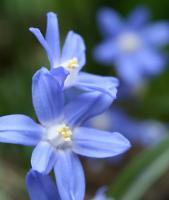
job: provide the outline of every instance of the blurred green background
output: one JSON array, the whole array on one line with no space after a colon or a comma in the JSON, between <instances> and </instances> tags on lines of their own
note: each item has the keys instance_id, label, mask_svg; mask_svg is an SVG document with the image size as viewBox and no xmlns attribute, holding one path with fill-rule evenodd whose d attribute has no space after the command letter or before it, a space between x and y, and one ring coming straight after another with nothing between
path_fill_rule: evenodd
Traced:
<instances>
[{"instance_id":1,"label":"blurred green background","mask_svg":"<svg viewBox=\"0 0 169 200\"><path fill-rule=\"evenodd\" d=\"M84 70L94 73L106 75L110 75L111 68L100 66L94 62L91 55L92 49L101 39L96 24L96 13L99 8L103 6L109 6L115 9L125 16L137 5L144 4L148 6L152 13L152 20L169 20L169 0L163 0L159 1L155 0L146 0L142 1L138 0L53 0L1 0L0 3L0 116L15 113L22 113L30 116L34 118L34 113L31 100L31 78L35 71L41 66L50 66L44 52L39 44L28 30L30 26L38 27L45 31L46 21L46 12L51 11L58 13L62 42L68 30L72 29L83 36L87 47L87 63ZM0 144L0 200L9 200L28 199L25 188L24 181L24 177L27 171L30 167L31 148L27 148L13 145L4 144ZM169 119L169 68L167 65L164 73L150 81L147 89L141 98L138 106L133 109L129 107L125 108L131 113L139 118L145 119L152 118L168 123ZM91 175L92 178L88 178L88 195L96 189L97 186L110 182L110 178L100 182L96 177ZM144 194L144 199L155 199L149 193L155 193L163 187L164 182L161 179L160 184L155 185L148 194ZM113 170L115 176L121 172L118 168ZM166 179L169 187L169 173L166 172ZM163 193L169 198L167 187ZM129 159L127 159L120 168L124 168ZM111 75L116 75L112 71ZM86 172L87 174L92 172ZM108 177L110 175L104 175Z\"/></svg>"}]
</instances>

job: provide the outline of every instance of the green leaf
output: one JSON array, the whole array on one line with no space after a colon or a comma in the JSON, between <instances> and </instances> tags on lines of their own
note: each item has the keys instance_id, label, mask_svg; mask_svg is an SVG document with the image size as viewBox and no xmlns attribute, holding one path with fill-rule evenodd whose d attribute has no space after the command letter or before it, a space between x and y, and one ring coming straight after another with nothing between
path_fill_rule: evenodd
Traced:
<instances>
[{"instance_id":1,"label":"green leaf","mask_svg":"<svg viewBox=\"0 0 169 200\"><path fill-rule=\"evenodd\" d=\"M146 150L145 150L141 153L133 160L129 163L129 165L125 168L117 179L110 187L108 192L108 196L110 196L116 199L121 200L134 200L143 199L141 198L150 187L169 169L169 138L166 138L163 142L156 146L150 149Z\"/></svg>"}]
</instances>

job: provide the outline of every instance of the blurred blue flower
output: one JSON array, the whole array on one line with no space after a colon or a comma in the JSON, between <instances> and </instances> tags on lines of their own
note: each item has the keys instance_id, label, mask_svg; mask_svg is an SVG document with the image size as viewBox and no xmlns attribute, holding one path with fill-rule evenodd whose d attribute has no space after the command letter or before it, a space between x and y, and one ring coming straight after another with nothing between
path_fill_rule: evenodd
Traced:
<instances>
[{"instance_id":1,"label":"blurred blue flower","mask_svg":"<svg viewBox=\"0 0 169 200\"><path fill-rule=\"evenodd\" d=\"M29 194L30 200L61 200L60 196L59 195L57 187L53 180L52 180L50 176L46 175L44 175L36 171L32 170L30 170L27 174L26 178L26 182L27 188Z\"/></svg>"},{"instance_id":2,"label":"blurred blue flower","mask_svg":"<svg viewBox=\"0 0 169 200\"><path fill-rule=\"evenodd\" d=\"M65 68L65 69L70 72L65 82L65 87L68 88L71 86L85 90L89 91L94 90L98 90L106 92L110 94L114 99L117 91L114 85L118 86L118 79L111 77L105 77L94 75L80 71L85 64L86 61L85 56L85 50L86 50L84 42L81 36L76 33L69 31L66 37L62 50L60 48L60 37L58 24L58 20L56 14L49 12L47 15L47 25L46 34L44 38L42 34L39 29L35 28L28 29L33 33L47 53L51 68L57 68L61 66Z\"/></svg>"},{"instance_id":3,"label":"blurred blue flower","mask_svg":"<svg viewBox=\"0 0 169 200\"><path fill-rule=\"evenodd\" d=\"M81 164L76 154L89 157L101 158L114 156L122 153L129 149L130 145L129 141L119 133L115 132L114 133L81 126L86 120L103 112L110 105L112 100L110 96L99 92L89 92L81 94L68 103L64 104L64 82L67 76L67 71L66 73L62 67L49 71L45 68L40 69L33 77L32 94L34 108L38 119L41 125L36 123L30 118L24 115L11 115L0 117L0 142L11 143L32 146L36 145L31 160L32 168L37 171L44 174L48 174L53 168L57 179L58 190L60 195L63 200L75 199L79 200L83 199L85 188L85 183L83 171Z\"/></svg>"},{"instance_id":4,"label":"blurred blue flower","mask_svg":"<svg viewBox=\"0 0 169 200\"><path fill-rule=\"evenodd\" d=\"M115 131L123 133L133 144L137 144L143 146L143 147L147 147L160 143L167 135L167 127L163 124L160 122L153 120L146 120L140 121L142 120L137 120L129 116L119 108L114 109L106 111L106 112L89 120L86 124L86 125L91 127L109 131Z\"/></svg>"},{"instance_id":5,"label":"blurred blue flower","mask_svg":"<svg viewBox=\"0 0 169 200\"><path fill-rule=\"evenodd\" d=\"M123 19L113 10L109 8L102 8L98 13L97 18L100 31L103 35L104 41L95 48L94 52L94 56L97 61L105 65L114 65L119 75L124 82L124 83L134 87L141 85L145 81L147 77L159 74L163 70L166 60L164 55L160 51L161 47L169 43L169 23L165 21L162 21L154 23L149 23L149 11L145 6L140 6L135 9L129 16L127 19Z\"/></svg>"},{"instance_id":6,"label":"blurred blue flower","mask_svg":"<svg viewBox=\"0 0 169 200\"><path fill-rule=\"evenodd\" d=\"M103 187L99 188L94 197L94 198L91 199L94 200L114 200L114 198L111 198L107 197L105 193L106 193L107 189L106 187Z\"/></svg>"}]
</instances>

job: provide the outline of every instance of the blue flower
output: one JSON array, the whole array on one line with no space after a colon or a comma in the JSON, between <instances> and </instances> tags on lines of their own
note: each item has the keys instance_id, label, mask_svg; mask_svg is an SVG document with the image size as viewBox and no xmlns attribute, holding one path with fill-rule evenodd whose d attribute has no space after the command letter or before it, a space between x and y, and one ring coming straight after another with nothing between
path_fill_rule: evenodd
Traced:
<instances>
[{"instance_id":1,"label":"blue flower","mask_svg":"<svg viewBox=\"0 0 169 200\"><path fill-rule=\"evenodd\" d=\"M26 179L26 184L30 199L31 200L39 200L37 199L44 200L61 200L60 196L59 195L58 190L56 185L52 179L49 175L44 175L38 172L31 169L27 174ZM106 187L101 187L96 193L93 199L91 200L109 200L109 199L105 194L105 193L107 189Z\"/></svg>"},{"instance_id":2,"label":"blue flower","mask_svg":"<svg viewBox=\"0 0 169 200\"><path fill-rule=\"evenodd\" d=\"M39 200L37 199L44 200L61 200L60 196L59 195L58 190L56 185L50 176L41 174L36 171L32 170L30 170L27 174L26 178L26 182L27 188L29 194L30 200Z\"/></svg>"},{"instance_id":3,"label":"blue flower","mask_svg":"<svg viewBox=\"0 0 169 200\"><path fill-rule=\"evenodd\" d=\"M106 195L107 187L102 187L100 188L99 188L94 197L94 198L91 199L94 200L114 200L114 198L110 197L112 198L107 197Z\"/></svg>"},{"instance_id":4,"label":"blue flower","mask_svg":"<svg viewBox=\"0 0 169 200\"><path fill-rule=\"evenodd\" d=\"M162 140L166 138L167 134L167 127L163 124L157 121L153 120L147 120L141 121L143 120L138 120L129 116L124 112L118 108L114 109L112 109L107 111L102 114L91 119L87 122L86 123L87 126L103 130L110 131L116 131L120 132L134 144L136 144L140 145L144 147L149 147L161 142ZM120 125L123 124L123 126Z\"/></svg>"},{"instance_id":5,"label":"blue flower","mask_svg":"<svg viewBox=\"0 0 169 200\"><path fill-rule=\"evenodd\" d=\"M95 48L94 52L94 56L97 61L103 64L110 65L114 65L116 70L123 81L127 84L131 86L141 85L140 84L145 81L148 76L156 75L160 73L163 69L166 61L165 57L160 51L161 47L169 43L169 22L164 21L153 23L148 24L149 14L149 10L141 5L133 11L126 20L121 17L113 10L109 8L105 8L101 9L98 13L98 23L100 30L104 37L104 41Z\"/></svg>"},{"instance_id":6,"label":"blue flower","mask_svg":"<svg viewBox=\"0 0 169 200\"><path fill-rule=\"evenodd\" d=\"M53 168L57 179L58 190L60 195L63 200L75 199L79 200L83 199L85 187L85 183L83 171L81 164L77 156L77 154L84 156L100 158L115 156L124 152L131 146L128 140L120 134L116 132L113 133L82 126L85 121L103 112L110 105L112 100L110 96L99 92L87 92L77 96L73 100L66 104L64 102L64 82L68 74L61 68L53 69L49 72L46 68L42 68L33 76L32 95L34 108L40 124L35 123L32 119L24 115L11 115L0 117L0 142L11 143L32 146L36 146L33 152L31 160L32 168L37 171L44 174L48 174Z\"/></svg>"},{"instance_id":7,"label":"blue flower","mask_svg":"<svg viewBox=\"0 0 169 200\"><path fill-rule=\"evenodd\" d=\"M66 37L62 50L60 48L60 39L57 16L54 13L50 12L47 15L47 26L45 38L42 34L39 29L35 28L28 29L33 33L47 53L51 68L57 68L61 66L65 68L70 73L67 78L65 82L65 88L69 88L73 86L80 89L88 91L95 90L106 92L111 95L113 99L116 97L118 82L117 78L109 77L105 77L94 75L80 71L85 64L86 61L85 56L85 50L86 50L84 42L81 36L76 33L69 31Z\"/></svg>"}]
</instances>

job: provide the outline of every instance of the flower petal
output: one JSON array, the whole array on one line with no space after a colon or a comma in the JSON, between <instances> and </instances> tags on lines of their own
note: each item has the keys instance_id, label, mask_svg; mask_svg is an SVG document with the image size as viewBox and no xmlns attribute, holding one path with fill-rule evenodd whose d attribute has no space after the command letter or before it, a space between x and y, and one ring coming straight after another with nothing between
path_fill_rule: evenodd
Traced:
<instances>
[{"instance_id":1,"label":"flower petal","mask_svg":"<svg viewBox=\"0 0 169 200\"><path fill-rule=\"evenodd\" d=\"M35 123L32 119L24 115L18 115L9 115L1 117L0 118L0 142L18 144L31 146L37 144L41 138L43 133L43 128L39 125Z\"/></svg>"},{"instance_id":2,"label":"flower petal","mask_svg":"<svg viewBox=\"0 0 169 200\"><path fill-rule=\"evenodd\" d=\"M85 59L86 61L85 55L85 51L86 49L83 38L78 34L73 32L74 31L69 31L66 38L62 51L61 63L63 63L73 58L77 58L78 64L80 68L81 69L85 64Z\"/></svg>"},{"instance_id":3,"label":"flower petal","mask_svg":"<svg viewBox=\"0 0 169 200\"><path fill-rule=\"evenodd\" d=\"M145 74L151 75L158 74L163 70L165 65L165 60L166 62L164 55L163 57L160 53L153 51L155 50L149 50L151 49L144 48L144 50L142 50L142 51L138 53L137 58L140 63L142 67L145 72Z\"/></svg>"},{"instance_id":4,"label":"flower petal","mask_svg":"<svg viewBox=\"0 0 169 200\"><path fill-rule=\"evenodd\" d=\"M143 71L140 65L140 64L136 58L136 56L130 56L132 57L127 56L124 58L122 58L118 60L116 64L117 66L117 70L119 75L125 83L131 86L134 84L134 86L141 83L143 76Z\"/></svg>"},{"instance_id":5,"label":"flower petal","mask_svg":"<svg viewBox=\"0 0 169 200\"><path fill-rule=\"evenodd\" d=\"M108 8L103 8L100 10L99 11L97 15L97 20L99 27L100 30L103 35L109 35L111 36L118 33L121 29L123 25L123 22L119 15L112 9Z\"/></svg>"},{"instance_id":6,"label":"flower petal","mask_svg":"<svg viewBox=\"0 0 169 200\"><path fill-rule=\"evenodd\" d=\"M161 22L155 23L153 24L148 26L143 32L144 33L142 33L146 40L149 44L152 44L156 46L161 46L165 45L169 43L169 23L164 21L165 22Z\"/></svg>"},{"instance_id":7,"label":"flower petal","mask_svg":"<svg viewBox=\"0 0 169 200\"><path fill-rule=\"evenodd\" d=\"M115 156L125 152L126 151L130 148L130 143L125 137L120 134L115 132L113 133L85 127L79 127L81 128L77 128L74 130L73 139L73 150L74 152L84 156L99 158L103 158L108 157Z\"/></svg>"},{"instance_id":8,"label":"flower petal","mask_svg":"<svg viewBox=\"0 0 169 200\"><path fill-rule=\"evenodd\" d=\"M52 68L50 71L52 76L54 76L57 80L62 88L64 87L64 83L66 79L69 74L69 72L62 67L57 67L59 68Z\"/></svg>"},{"instance_id":9,"label":"flower petal","mask_svg":"<svg viewBox=\"0 0 169 200\"><path fill-rule=\"evenodd\" d=\"M57 187L53 181L52 181L51 177L47 175L43 175L35 171L31 170L27 173L26 180L27 189L29 194L30 200L38 200L36 199L45 200L60 200L60 198L58 192Z\"/></svg>"},{"instance_id":10,"label":"flower petal","mask_svg":"<svg viewBox=\"0 0 169 200\"><path fill-rule=\"evenodd\" d=\"M116 59L120 52L119 46L114 41L109 39L110 40L107 40L96 46L96 47L93 52L93 55L96 61L101 63L105 65L105 64L108 65L112 65L114 59Z\"/></svg>"},{"instance_id":11,"label":"flower petal","mask_svg":"<svg viewBox=\"0 0 169 200\"><path fill-rule=\"evenodd\" d=\"M50 48L47 42L38 28L31 28L33 27L29 28L29 29L34 35L40 43L46 52L49 60L50 61L50 65L53 66L54 64L54 60L53 53Z\"/></svg>"},{"instance_id":12,"label":"flower petal","mask_svg":"<svg viewBox=\"0 0 169 200\"><path fill-rule=\"evenodd\" d=\"M47 15L47 24L46 33L46 37L45 37L49 47L50 47L53 57L54 63L54 65L59 63L60 55L60 37L59 33L58 20L56 14L52 12L49 12Z\"/></svg>"},{"instance_id":13,"label":"flower petal","mask_svg":"<svg viewBox=\"0 0 169 200\"><path fill-rule=\"evenodd\" d=\"M148 8L144 6L138 6L129 16L128 21L129 25L130 25L134 28L142 28L142 26L144 26L148 21L150 17L150 13Z\"/></svg>"},{"instance_id":14,"label":"flower petal","mask_svg":"<svg viewBox=\"0 0 169 200\"><path fill-rule=\"evenodd\" d=\"M108 188L104 186L100 188L99 188L96 193L94 197L94 200L109 200L109 199L106 195L107 189ZM112 198L112 200L113 200L113 199Z\"/></svg>"},{"instance_id":15,"label":"flower petal","mask_svg":"<svg viewBox=\"0 0 169 200\"><path fill-rule=\"evenodd\" d=\"M33 170L40 172L38 173L48 174L52 169L55 163L56 159L56 152L52 145L50 143L43 141L41 141L35 148L32 154L31 163Z\"/></svg>"},{"instance_id":16,"label":"flower petal","mask_svg":"<svg viewBox=\"0 0 169 200\"><path fill-rule=\"evenodd\" d=\"M82 200L84 199L85 187L85 183L83 170L80 162L78 158L74 153L68 151L66 152L61 152L59 157L55 165L54 171L56 176L58 189L59 193L63 200Z\"/></svg>"},{"instance_id":17,"label":"flower petal","mask_svg":"<svg viewBox=\"0 0 169 200\"><path fill-rule=\"evenodd\" d=\"M43 68L42 68L34 75L33 79L32 92L33 104L38 118L40 122L44 125L48 125L57 121L61 115L64 103L64 99L63 90L60 84L60 80L61 79L57 80L55 75L54 77L47 69Z\"/></svg>"},{"instance_id":18,"label":"flower petal","mask_svg":"<svg viewBox=\"0 0 169 200\"><path fill-rule=\"evenodd\" d=\"M112 97L109 95L104 94L106 93L94 92L88 92L78 96L65 106L64 111L64 116L66 121L69 125L73 127L73 126L78 125L95 116L103 112L110 106L112 102Z\"/></svg>"},{"instance_id":19,"label":"flower petal","mask_svg":"<svg viewBox=\"0 0 169 200\"><path fill-rule=\"evenodd\" d=\"M113 77L107 77L96 75L91 74L82 72L80 74L79 72L78 81L76 83L75 87L77 87L84 90L89 91L95 91L93 90L99 91L105 93L106 93L112 97L114 100L116 97L117 92L117 88L119 84L119 80Z\"/></svg>"}]
</instances>

